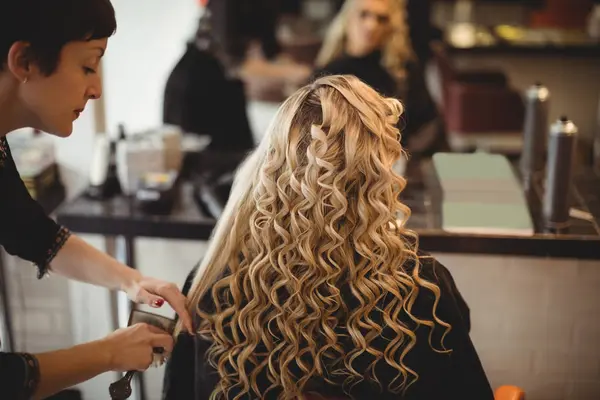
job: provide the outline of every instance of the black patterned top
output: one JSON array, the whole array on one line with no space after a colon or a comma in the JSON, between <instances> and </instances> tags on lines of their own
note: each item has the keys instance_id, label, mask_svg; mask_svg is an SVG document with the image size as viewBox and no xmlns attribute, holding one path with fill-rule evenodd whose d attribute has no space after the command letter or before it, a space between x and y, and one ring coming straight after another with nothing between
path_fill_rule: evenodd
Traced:
<instances>
[{"instance_id":1,"label":"black patterned top","mask_svg":"<svg viewBox=\"0 0 600 400\"><path fill-rule=\"evenodd\" d=\"M0 137L0 245L10 254L31 262L38 267L38 278L42 278L47 272L51 262L70 236L70 232L47 216L43 209L30 195L17 170L5 137ZM34 356L27 354L18 354L0 353L0 397L14 399L30 399L35 391L39 380L39 366Z\"/></svg>"},{"instance_id":2,"label":"black patterned top","mask_svg":"<svg viewBox=\"0 0 600 400\"><path fill-rule=\"evenodd\" d=\"M1 137L3 138L0 138L0 167L3 165L4 161L7 157L8 149L8 145L5 137Z\"/></svg>"}]
</instances>

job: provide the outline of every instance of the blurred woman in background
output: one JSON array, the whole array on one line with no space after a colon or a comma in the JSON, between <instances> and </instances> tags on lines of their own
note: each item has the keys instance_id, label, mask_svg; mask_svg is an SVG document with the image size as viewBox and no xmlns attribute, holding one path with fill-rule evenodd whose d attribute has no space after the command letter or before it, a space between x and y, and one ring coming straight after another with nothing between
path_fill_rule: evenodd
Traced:
<instances>
[{"instance_id":1,"label":"blurred woman in background","mask_svg":"<svg viewBox=\"0 0 600 400\"><path fill-rule=\"evenodd\" d=\"M397 123L403 108L398 100L383 97L353 76L328 76L300 89L283 103L259 146L239 169L227 206L216 227L209 248L194 277L188 297L191 312L196 315L197 337L180 334L166 372L164 398L169 400L240 399L293 399L310 392L328 397L432 399L453 398L492 400L493 394L469 335L469 311L447 269L419 250L417 234L406 229L397 215L410 215L410 210L398 200L407 182L391 168L402 153Z\"/></svg>"},{"instance_id":2,"label":"blurred woman in background","mask_svg":"<svg viewBox=\"0 0 600 400\"><path fill-rule=\"evenodd\" d=\"M377 90L385 96L393 97L398 96L400 87L406 76L406 65L413 57L403 0L347 0L330 25L323 44L316 61L316 66L322 69L314 75L325 73L354 75Z\"/></svg>"},{"instance_id":3,"label":"blurred woman in background","mask_svg":"<svg viewBox=\"0 0 600 400\"><path fill-rule=\"evenodd\" d=\"M348 74L356 76L385 96L401 99L406 109L403 124L403 139L417 134L425 125L436 118L435 106L428 92L423 75L423 68L412 48L406 10L405 0L347 0L331 24L326 34L324 42L316 61L317 70L313 74L313 78L331 74Z\"/></svg>"}]
</instances>

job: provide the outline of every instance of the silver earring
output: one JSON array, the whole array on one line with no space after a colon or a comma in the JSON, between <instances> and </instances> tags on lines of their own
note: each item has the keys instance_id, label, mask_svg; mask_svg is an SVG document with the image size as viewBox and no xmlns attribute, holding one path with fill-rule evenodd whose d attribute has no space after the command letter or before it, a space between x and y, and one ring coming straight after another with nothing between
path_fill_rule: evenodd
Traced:
<instances>
[{"instance_id":1,"label":"silver earring","mask_svg":"<svg viewBox=\"0 0 600 400\"><path fill-rule=\"evenodd\" d=\"M26 76L24 80L23 79L23 84L26 84L28 82L28 78Z\"/></svg>"}]
</instances>

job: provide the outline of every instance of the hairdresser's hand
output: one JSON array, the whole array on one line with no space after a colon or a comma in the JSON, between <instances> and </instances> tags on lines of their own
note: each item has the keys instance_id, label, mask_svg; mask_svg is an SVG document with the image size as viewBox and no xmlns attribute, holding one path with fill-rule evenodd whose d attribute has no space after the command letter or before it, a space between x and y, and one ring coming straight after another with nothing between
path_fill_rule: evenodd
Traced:
<instances>
[{"instance_id":1,"label":"hairdresser's hand","mask_svg":"<svg viewBox=\"0 0 600 400\"><path fill-rule=\"evenodd\" d=\"M180 320L185 328L189 333L193 332L191 318L187 310L186 303L186 299L175 284L152 278L146 277L142 277L138 280L134 280L129 286L124 288L124 290L132 301L142 304L146 304L154 308L161 308L165 299L178 315Z\"/></svg>"},{"instance_id":2,"label":"hairdresser's hand","mask_svg":"<svg viewBox=\"0 0 600 400\"><path fill-rule=\"evenodd\" d=\"M108 357L110 370L122 372L135 370L139 371L143 371L149 368L153 360L153 347L163 347L165 359L172 352L173 346L173 339L171 335L165 332L160 329L146 324L141 323L125 328L116 331L100 341L102 345L103 350Z\"/></svg>"}]
</instances>

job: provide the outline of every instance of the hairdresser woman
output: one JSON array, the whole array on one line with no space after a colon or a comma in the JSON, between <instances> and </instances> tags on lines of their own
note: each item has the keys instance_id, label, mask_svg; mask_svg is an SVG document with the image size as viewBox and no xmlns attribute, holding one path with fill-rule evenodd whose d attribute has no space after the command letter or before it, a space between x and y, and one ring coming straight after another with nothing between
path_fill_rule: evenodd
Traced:
<instances>
[{"instance_id":1,"label":"hairdresser woman","mask_svg":"<svg viewBox=\"0 0 600 400\"><path fill-rule=\"evenodd\" d=\"M68 278L126 292L133 301L160 307L165 299L186 323L187 329L191 331L191 320L185 309L185 299L174 285L144 276L97 250L50 219L29 195L16 169L5 136L18 128L31 127L62 137L67 137L72 133L73 124L90 100L100 98L101 82L97 72L109 38L116 29L114 10L108 0L1 0L0 5L0 245L11 254L32 262L37 266L40 279L50 271ZM164 348L167 355L172 349L172 336L143 324L113 332L104 339L63 350L39 354L0 353L0 398L14 400L47 397L54 393L108 371L145 370L153 361L153 348Z\"/></svg>"}]
</instances>

